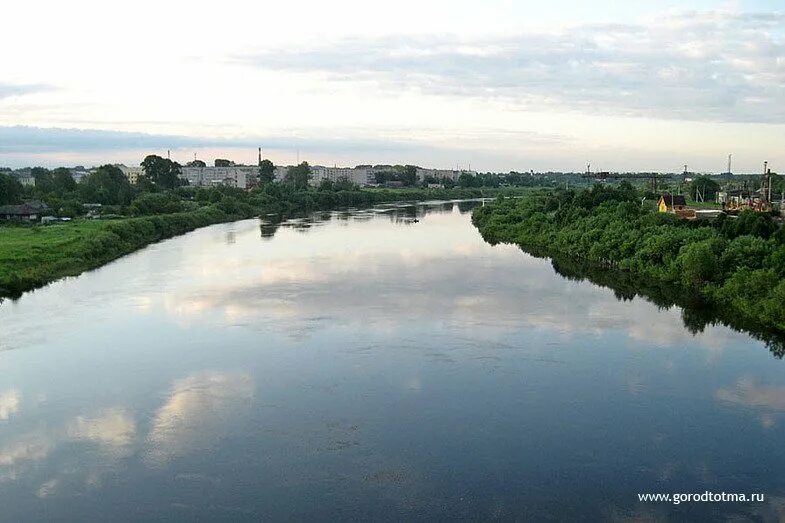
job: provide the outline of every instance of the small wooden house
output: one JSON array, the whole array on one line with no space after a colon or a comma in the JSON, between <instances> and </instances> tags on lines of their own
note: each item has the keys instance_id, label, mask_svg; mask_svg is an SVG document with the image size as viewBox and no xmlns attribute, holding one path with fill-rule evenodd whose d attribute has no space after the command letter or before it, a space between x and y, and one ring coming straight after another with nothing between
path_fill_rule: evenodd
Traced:
<instances>
[{"instance_id":1,"label":"small wooden house","mask_svg":"<svg viewBox=\"0 0 785 523\"><path fill-rule=\"evenodd\" d=\"M669 212L673 213L686 210L686 198L682 195L674 195L667 193L663 193L658 202L658 212Z\"/></svg>"},{"instance_id":2,"label":"small wooden house","mask_svg":"<svg viewBox=\"0 0 785 523\"><path fill-rule=\"evenodd\" d=\"M35 222L39 221L43 214L49 209L47 205L42 202L31 201L18 205L8 205L0 206L0 220L28 222Z\"/></svg>"}]
</instances>

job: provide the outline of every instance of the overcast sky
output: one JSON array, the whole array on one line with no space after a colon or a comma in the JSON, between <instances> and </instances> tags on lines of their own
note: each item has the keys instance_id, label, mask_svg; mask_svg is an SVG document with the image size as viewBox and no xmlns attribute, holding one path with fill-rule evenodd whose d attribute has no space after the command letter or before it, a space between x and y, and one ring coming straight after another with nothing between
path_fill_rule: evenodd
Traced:
<instances>
[{"instance_id":1,"label":"overcast sky","mask_svg":"<svg viewBox=\"0 0 785 523\"><path fill-rule=\"evenodd\" d=\"M146 153L171 151L175 160L226 158L255 163L257 145L277 164L293 164L297 158L318 164L407 163L438 167L470 167L480 170L583 170L590 161L594 169L680 171L686 163L692 171L725 171L728 153L734 154L734 171L760 172L764 159L778 172L785 172L785 12L780 1L558 1L397 1L263 2L69 1L10 1L4 5L0 65L0 166L138 163Z\"/></svg>"}]
</instances>

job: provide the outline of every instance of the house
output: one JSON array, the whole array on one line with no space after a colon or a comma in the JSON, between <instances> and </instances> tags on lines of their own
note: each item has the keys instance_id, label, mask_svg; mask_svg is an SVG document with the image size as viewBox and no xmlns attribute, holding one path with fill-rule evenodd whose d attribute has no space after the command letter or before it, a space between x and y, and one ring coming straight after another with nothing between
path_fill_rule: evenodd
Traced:
<instances>
[{"instance_id":1,"label":"house","mask_svg":"<svg viewBox=\"0 0 785 523\"><path fill-rule=\"evenodd\" d=\"M38 201L29 201L18 205L10 205L0 206L0 220L28 222L38 222L42 216L49 208L45 203Z\"/></svg>"},{"instance_id":2,"label":"house","mask_svg":"<svg viewBox=\"0 0 785 523\"><path fill-rule=\"evenodd\" d=\"M682 195L674 195L667 193L663 193L658 202L658 212L670 212L672 213L685 210L686 208L686 198Z\"/></svg>"}]
</instances>

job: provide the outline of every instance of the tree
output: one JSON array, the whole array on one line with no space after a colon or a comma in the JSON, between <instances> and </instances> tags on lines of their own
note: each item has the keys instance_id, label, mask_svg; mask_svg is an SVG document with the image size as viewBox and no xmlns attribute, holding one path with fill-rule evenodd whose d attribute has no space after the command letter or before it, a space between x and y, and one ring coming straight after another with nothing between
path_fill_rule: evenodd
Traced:
<instances>
[{"instance_id":1,"label":"tree","mask_svg":"<svg viewBox=\"0 0 785 523\"><path fill-rule=\"evenodd\" d=\"M214 166L217 167L230 167L235 165L236 164L232 161L227 159L215 159L214 162Z\"/></svg>"},{"instance_id":2,"label":"tree","mask_svg":"<svg viewBox=\"0 0 785 523\"><path fill-rule=\"evenodd\" d=\"M466 172L462 172L458 178L458 185L465 188L470 187L474 187L477 181L474 176Z\"/></svg>"},{"instance_id":3,"label":"tree","mask_svg":"<svg viewBox=\"0 0 785 523\"><path fill-rule=\"evenodd\" d=\"M42 195L50 193L54 191L54 187L52 175L48 169L41 167L33 167L31 170L31 174L35 180L35 192Z\"/></svg>"},{"instance_id":4,"label":"tree","mask_svg":"<svg viewBox=\"0 0 785 523\"><path fill-rule=\"evenodd\" d=\"M0 173L0 205L13 204L18 203L23 190L21 183L12 176L8 174Z\"/></svg>"},{"instance_id":5,"label":"tree","mask_svg":"<svg viewBox=\"0 0 785 523\"><path fill-rule=\"evenodd\" d=\"M259 183L261 186L274 181L275 166L269 159L263 159L259 166Z\"/></svg>"},{"instance_id":6,"label":"tree","mask_svg":"<svg viewBox=\"0 0 785 523\"><path fill-rule=\"evenodd\" d=\"M181 168L179 164L168 159L155 155L148 155L141 163L145 173L145 177L156 187L160 189L172 189L183 184L180 178Z\"/></svg>"},{"instance_id":7,"label":"tree","mask_svg":"<svg viewBox=\"0 0 785 523\"><path fill-rule=\"evenodd\" d=\"M320 182L317 188L320 191L334 191L335 189L335 184L331 179L327 178L323 178Z\"/></svg>"},{"instance_id":8,"label":"tree","mask_svg":"<svg viewBox=\"0 0 785 523\"><path fill-rule=\"evenodd\" d=\"M391 171L387 170L381 170L374 173L376 184L384 184L389 181L395 181L397 178L395 173Z\"/></svg>"},{"instance_id":9,"label":"tree","mask_svg":"<svg viewBox=\"0 0 785 523\"><path fill-rule=\"evenodd\" d=\"M303 189L307 188L311 173L311 168L307 162L302 162L301 164L289 168L284 178L284 182L298 189Z\"/></svg>"},{"instance_id":10,"label":"tree","mask_svg":"<svg viewBox=\"0 0 785 523\"><path fill-rule=\"evenodd\" d=\"M709 201L713 200L720 187L718 183L707 176L701 176L694 179L689 185L690 194L695 201Z\"/></svg>"},{"instance_id":11,"label":"tree","mask_svg":"<svg viewBox=\"0 0 785 523\"><path fill-rule=\"evenodd\" d=\"M340 176L336 181L333 187L335 191L348 191L357 189L357 185L352 182L349 178L345 176Z\"/></svg>"},{"instance_id":12,"label":"tree","mask_svg":"<svg viewBox=\"0 0 785 523\"><path fill-rule=\"evenodd\" d=\"M130 183L127 178L118 167L111 165L103 165L82 180L78 187L81 195L84 201L92 203L99 203L109 205L126 205L131 201L132 195L132 189Z\"/></svg>"},{"instance_id":13,"label":"tree","mask_svg":"<svg viewBox=\"0 0 785 523\"><path fill-rule=\"evenodd\" d=\"M186 166L191 167L206 167L206 163L205 162L201 160L196 159L192 161L191 161L186 164Z\"/></svg>"},{"instance_id":14,"label":"tree","mask_svg":"<svg viewBox=\"0 0 785 523\"><path fill-rule=\"evenodd\" d=\"M59 194L69 193L76 190L76 183L71 175L70 169L64 167L60 167L52 171L51 175L53 190Z\"/></svg>"},{"instance_id":15,"label":"tree","mask_svg":"<svg viewBox=\"0 0 785 523\"><path fill-rule=\"evenodd\" d=\"M129 209L132 214L137 215L146 215L169 214L181 212L184 210L183 201L170 191L166 193L150 193L142 195L134 200Z\"/></svg>"},{"instance_id":16,"label":"tree","mask_svg":"<svg viewBox=\"0 0 785 523\"><path fill-rule=\"evenodd\" d=\"M412 186L416 185L417 179L417 167L413 165L406 165L403 169L401 176L401 181L407 186Z\"/></svg>"}]
</instances>

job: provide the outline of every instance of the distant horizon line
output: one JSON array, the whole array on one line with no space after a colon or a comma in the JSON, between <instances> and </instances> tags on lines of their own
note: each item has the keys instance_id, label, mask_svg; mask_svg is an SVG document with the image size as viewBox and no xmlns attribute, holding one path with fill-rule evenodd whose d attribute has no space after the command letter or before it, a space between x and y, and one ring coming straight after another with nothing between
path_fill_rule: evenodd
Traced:
<instances>
[{"instance_id":1,"label":"distant horizon line","mask_svg":"<svg viewBox=\"0 0 785 523\"><path fill-rule=\"evenodd\" d=\"M759 176L765 172L743 172L687 171L616 171L579 171L527 170L523 171L513 170L506 171L480 170L457 168L424 167L416 164L358 164L354 166L330 166L319 164L312 164L306 160L300 163L307 163L311 168L316 167L330 169L390 168L413 166L419 169L427 170L502 175L510 174L529 175L554 175L591 177L589 175L596 175L599 179L614 178L618 175L650 175L673 176ZM141 164L128 166L123 162L116 162L93 165L89 167L77 164L72 166L62 165L55 167L46 167L39 165L30 165L14 168L0 165L0 172L18 173L20 171L42 168L50 171L60 168L74 170L81 168L87 171L94 170L106 165L130 167L141 167ZM234 163L228 166L218 166L206 164L205 166L190 166L186 163L182 164L174 160L180 167L215 168L250 167L258 167L257 164ZM300 164L273 164L275 168L290 168ZM780 174L770 169L768 169L775 175Z\"/></svg>"}]
</instances>

